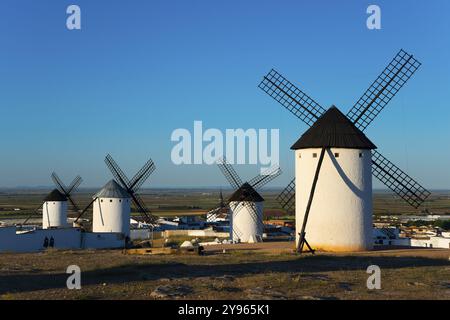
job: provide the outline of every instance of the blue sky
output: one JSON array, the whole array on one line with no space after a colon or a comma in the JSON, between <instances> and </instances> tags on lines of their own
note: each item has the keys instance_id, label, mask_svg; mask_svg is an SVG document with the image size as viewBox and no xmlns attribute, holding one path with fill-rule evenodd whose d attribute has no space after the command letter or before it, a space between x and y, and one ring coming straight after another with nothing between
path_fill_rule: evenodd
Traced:
<instances>
[{"instance_id":1,"label":"blue sky","mask_svg":"<svg viewBox=\"0 0 450 320\"><path fill-rule=\"evenodd\" d=\"M0 138L0 187L51 185L50 174L54 169L67 181L77 174L83 175L85 186L100 186L111 177L102 159L109 152L130 176L151 156L158 169L145 186L162 187L227 185L217 167L207 165L175 166L170 159L172 131L177 128L192 129L194 120L202 120L205 128L280 128L280 158L284 174L272 183L273 187L285 185L293 175L293 154L289 147L305 130L306 126L257 88L260 79L273 66L325 107L335 104L345 112L350 108L401 47L412 53L424 64L366 132L384 155L429 188L450 188L450 125L450 26L448 1L302 1L248 0L160 1L2 0L0 4L0 97L1 115ZM82 11L82 31L66 30L66 7L72 3L80 6ZM370 31L366 26L368 4L378 4L382 11L382 30ZM242 165L235 167L245 180L258 173L259 167Z\"/></svg>"}]
</instances>

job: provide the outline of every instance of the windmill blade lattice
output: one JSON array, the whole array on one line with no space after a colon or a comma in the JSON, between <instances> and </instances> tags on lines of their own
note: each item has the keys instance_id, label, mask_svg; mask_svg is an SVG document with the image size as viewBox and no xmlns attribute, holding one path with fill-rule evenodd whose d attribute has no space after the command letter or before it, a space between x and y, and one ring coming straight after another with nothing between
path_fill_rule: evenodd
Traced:
<instances>
[{"instance_id":1,"label":"windmill blade lattice","mask_svg":"<svg viewBox=\"0 0 450 320\"><path fill-rule=\"evenodd\" d=\"M262 174L258 175L252 179L248 182L254 189L256 189L260 188L268 183L280 175L281 175L282 172L279 166L272 166L263 172Z\"/></svg>"},{"instance_id":2,"label":"windmill blade lattice","mask_svg":"<svg viewBox=\"0 0 450 320\"><path fill-rule=\"evenodd\" d=\"M272 69L262 80L258 87L261 89L291 112L293 114L308 125L311 126L326 110L315 101L281 75L276 70Z\"/></svg>"},{"instance_id":3,"label":"windmill blade lattice","mask_svg":"<svg viewBox=\"0 0 450 320\"><path fill-rule=\"evenodd\" d=\"M221 212L222 208L221 207L217 207L217 208L211 210L206 213L207 221L207 222L211 222L215 221Z\"/></svg>"},{"instance_id":4,"label":"windmill blade lattice","mask_svg":"<svg viewBox=\"0 0 450 320\"><path fill-rule=\"evenodd\" d=\"M295 212L295 178L291 180L291 181L276 198L279 204L285 209L288 214L291 214Z\"/></svg>"},{"instance_id":5,"label":"windmill blade lattice","mask_svg":"<svg viewBox=\"0 0 450 320\"><path fill-rule=\"evenodd\" d=\"M139 189L142 185L154 171L156 167L155 166L154 162L150 159L136 174L132 179L130 183L130 188L135 191Z\"/></svg>"},{"instance_id":6,"label":"windmill blade lattice","mask_svg":"<svg viewBox=\"0 0 450 320\"><path fill-rule=\"evenodd\" d=\"M238 216L240 212L242 212L243 208L246 208L251 218L255 223L260 230L263 231L264 224L263 217L258 216L258 214L255 207L248 201L243 201L245 202L240 202L233 210L233 219ZM233 230L236 226L236 224L233 224Z\"/></svg>"},{"instance_id":7,"label":"windmill blade lattice","mask_svg":"<svg viewBox=\"0 0 450 320\"><path fill-rule=\"evenodd\" d=\"M362 131L373 121L390 101L412 76L421 64L412 55L401 49L374 82L370 86L347 114L348 119L353 122L356 127ZM258 86L310 127L325 111L320 105L295 86L276 71L272 69ZM378 152L373 149L373 175L408 203L416 208L429 196L430 192L385 158ZM292 180L277 198L283 208L290 212L295 209L295 180Z\"/></svg>"},{"instance_id":8,"label":"windmill blade lattice","mask_svg":"<svg viewBox=\"0 0 450 320\"><path fill-rule=\"evenodd\" d=\"M383 71L365 92L348 113L347 117L354 123L356 127L363 131L373 121L389 102L405 84L422 64L415 59L412 55L401 49Z\"/></svg>"},{"instance_id":9,"label":"windmill blade lattice","mask_svg":"<svg viewBox=\"0 0 450 320\"><path fill-rule=\"evenodd\" d=\"M232 187L236 189L240 187L242 185L242 181L239 176L234 169L229 163L227 163L226 159L223 157L217 161L217 164L219 168L226 178Z\"/></svg>"},{"instance_id":10,"label":"windmill blade lattice","mask_svg":"<svg viewBox=\"0 0 450 320\"><path fill-rule=\"evenodd\" d=\"M79 176L75 177L74 179L69 186L69 187L66 186L55 172L53 172L51 176L51 177L57 188L61 193L63 193L71 204L74 211L79 212L80 210L78 206L73 199L72 194L72 193L76 191L76 190L82 182L82 178Z\"/></svg>"},{"instance_id":11,"label":"windmill blade lattice","mask_svg":"<svg viewBox=\"0 0 450 320\"><path fill-rule=\"evenodd\" d=\"M224 201L222 193L222 189L220 192L220 200L219 204L216 208L209 210L206 214L207 222L214 222L225 210L228 211L228 206L228 202L227 205ZM228 214L228 212L227 211L227 216Z\"/></svg>"},{"instance_id":12,"label":"windmill blade lattice","mask_svg":"<svg viewBox=\"0 0 450 320\"><path fill-rule=\"evenodd\" d=\"M237 236L238 240L242 238L243 234L242 230L238 230L237 223L232 222L239 214L243 214L242 211L244 207L248 210L245 210L255 224L258 231L258 233L263 232L264 226L262 211L259 215L256 207L256 203L261 200L261 196L254 190L263 186L281 174L281 170L277 165L266 170L252 179L247 183L242 183L241 179L231 165L227 163L225 158L221 158L217 163L221 171L237 193L242 188L243 188L245 196L232 200L233 196L228 200L227 207L230 207L230 202L238 203L232 209L230 220L233 232L232 236ZM209 212L213 214L217 211L213 210Z\"/></svg>"},{"instance_id":13,"label":"windmill blade lattice","mask_svg":"<svg viewBox=\"0 0 450 320\"><path fill-rule=\"evenodd\" d=\"M110 155L108 154L105 159L105 162L108 167L116 180L126 189L128 190L129 189L130 181L118 165Z\"/></svg>"},{"instance_id":14,"label":"windmill blade lattice","mask_svg":"<svg viewBox=\"0 0 450 320\"><path fill-rule=\"evenodd\" d=\"M242 238L243 234L244 233L240 230L239 229L236 225L236 224L233 223L233 229L232 227L233 233L233 237L235 234L237 239L238 239Z\"/></svg>"},{"instance_id":15,"label":"windmill blade lattice","mask_svg":"<svg viewBox=\"0 0 450 320\"><path fill-rule=\"evenodd\" d=\"M157 218L151 214L150 210L146 207L142 199L137 193L137 191L155 169L155 165L151 159L140 169L130 182L128 178L111 156L108 154L105 159L105 162L110 170L114 177L130 195L135 205L136 209L141 215L145 222L152 224L156 222Z\"/></svg>"},{"instance_id":16,"label":"windmill blade lattice","mask_svg":"<svg viewBox=\"0 0 450 320\"><path fill-rule=\"evenodd\" d=\"M134 193L130 194L137 208L137 210L142 216L145 222L154 224L157 220L157 218L151 214L150 210L146 207L142 199L138 194Z\"/></svg>"},{"instance_id":17,"label":"windmill blade lattice","mask_svg":"<svg viewBox=\"0 0 450 320\"><path fill-rule=\"evenodd\" d=\"M412 178L391 162L378 152L376 150L372 150L372 161L373 165L372 170L373 175L408 203L415 208L418 208L427 198L431 193Z\"/></svg>"},{"instance_id":18,"label":"windmill blade lattice","mask_svg":"<svg viewBox=\"0 0 450 320\"><path fill-rule=\"evenodd\" d=\"M261 233L264 231L264 220L263 213L262 211L260 216L259 216L255 207L254 204L252 204L248 202L245 202L243 203L247 210L249 212L252 219L256 224Z\"/></svg>"},{"instance_id":19,"label":"windmill blade lattice","mask_svg":"<svg viewBox=\"0 0 450 320\"><path fill-rule=\"evenodd\" d=\"M83 180L82 179L80 176L77 176L72 182L69 186L67 192L70 194L76 190L79 187Z\"/></svg>"}]
</instances>

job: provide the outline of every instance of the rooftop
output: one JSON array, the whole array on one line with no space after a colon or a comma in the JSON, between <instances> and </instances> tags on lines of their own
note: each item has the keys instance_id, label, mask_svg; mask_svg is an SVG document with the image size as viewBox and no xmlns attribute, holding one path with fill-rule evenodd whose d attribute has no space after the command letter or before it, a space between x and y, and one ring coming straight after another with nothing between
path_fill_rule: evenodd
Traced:
<instances>
[{"instance_id":1,"label":"rooftop","mask_svg":"<svg viewBox=\"0 0 450 320\"><path fill-rule=\"evenodd\" d=\"M230 196L229 201L244 201L257 202L261 202L265 200L262 197L250 184L246 182Z\"/></svg>"},{"instance_id":2,"label":"rooftop","mask_svg":"<svg viewBox=\"0 0 450 320\"><path fill-rule=\"evenodd\" d=\"M44 199L44 202L51 201L67 201L67 197L63 194L57 189L53 189Z\"/></svg>"},{"instance_id":3,"label":"rooftop","mask_svg":"<svg viewBox=\"0 0 450 320\"><path fill-rule=\"evenodd\" d=\"M94 198L130 198L130 196L128 192L114 180L110 180L98 193L94 195Z\"/></svg>"},{"instance_id":4,"label":"rooftop","mask_svg":"<svg viewBox=\"0 0 450 320\"><path fill-rule=\"evenodd\" d=\"M364 133L355 126L339 109L332 105L325 113L321 115L313 125L292 145L291 149L296 150L298 149L332 147L340 148L363 149L376 149L376 146L366 137Z\"/></svg>"}]
</instances>

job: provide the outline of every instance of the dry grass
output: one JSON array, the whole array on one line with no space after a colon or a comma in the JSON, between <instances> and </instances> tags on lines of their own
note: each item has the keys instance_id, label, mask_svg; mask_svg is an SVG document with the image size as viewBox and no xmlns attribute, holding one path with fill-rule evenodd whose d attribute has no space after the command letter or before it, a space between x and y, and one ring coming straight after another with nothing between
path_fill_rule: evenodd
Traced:
<instances>
[{"instance_id":1,"label":"dry grass","mask_svg":"<svg viewBox=\"0 0 450 320\"><path fill-rule=\"evenodd\" d=\"M228 250L226 254L218 253L210 253L205 256L127 256L116 250L88 251L51 251L43 253L25 254L0 254L0 299L152 299L150 293L160 285L183 286L192 287L192 292L180 298L193 299L250 299L267 298L308 299L312 298L331 299L450 299L450 250L396 250L373 252L358 254L320 254L313 256L299 256L288 252L280 253L261 250ZM68 290L65 285L67 277L65 270L71 263L80 266L82 271L82 290ZM382 272L382 290L367 290L366 285L367 276L366 269L371 264L380 265Z\"/></svg>"}]
</instances>

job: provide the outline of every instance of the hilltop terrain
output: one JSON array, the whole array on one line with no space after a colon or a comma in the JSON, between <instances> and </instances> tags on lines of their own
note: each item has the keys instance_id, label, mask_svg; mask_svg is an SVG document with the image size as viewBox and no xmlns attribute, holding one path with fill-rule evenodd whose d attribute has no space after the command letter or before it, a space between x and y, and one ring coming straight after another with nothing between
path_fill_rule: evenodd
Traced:
<instances>
[{"instance_id":1,"label":"hilltop terrain","mask_svg":"<svg viewBox=\"0 0 450 320\"><path fill-rule=\"evenodd\" d=\"M124 255L120 250L48 252L27 254L0 254L0 299L7 299L228 299L435 299L450 299L450 250L438 249L419 249L376 251L363 253L339 254L296 255L291 252L292 243L268 244L243 247L243 251L230 248L225 251L207 252L205 256L178 255L150 256ZM68 290L66 286L66 268L73 263L81 268L82 290ZM367 290L367 266L374 264L381 268L381 290Z\"/></svg>"}]
</instances>

